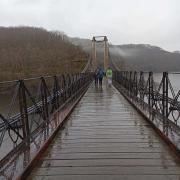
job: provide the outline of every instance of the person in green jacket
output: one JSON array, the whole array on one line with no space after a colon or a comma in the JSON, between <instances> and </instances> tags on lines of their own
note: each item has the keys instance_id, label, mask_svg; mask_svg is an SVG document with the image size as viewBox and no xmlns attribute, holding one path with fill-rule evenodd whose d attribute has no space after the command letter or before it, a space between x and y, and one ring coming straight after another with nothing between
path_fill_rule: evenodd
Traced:
<instances>
[{"instance_id":1,"label":"person in green jacket","mask_svg":"<svg viewBox=\"0 0 180 180\"><path fill-rule=\"evenodd\" d=\"M112 78L113 74L112 70L109 66L107 70L106 69L106 74L108 85L111 86L112 82Z\"/></svg>"}]
</instances>

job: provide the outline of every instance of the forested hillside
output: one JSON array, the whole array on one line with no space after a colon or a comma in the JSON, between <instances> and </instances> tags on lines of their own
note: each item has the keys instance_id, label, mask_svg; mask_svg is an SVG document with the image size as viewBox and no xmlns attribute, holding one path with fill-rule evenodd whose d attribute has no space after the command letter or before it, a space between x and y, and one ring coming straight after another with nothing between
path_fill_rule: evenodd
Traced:
<instances>
[{"instance_id":1,"label":"forested hillside","mask_svg":"<svg viewBox=\"0 0 180 180\"><path fill-rule=\"evenodd\" d=\"M67 40L69 38L64 38L64 35L58 32L50 32L44 29L39 28L27 27L9 27L11 28L0 27L0 81L31 77L46 75L52 75L60 73L69 72L76 72L82 70L87 60L88 56L80 47L72 44Z\"/></svg>"},{"instance_id":2,"label":"forested hillside","mask_svg":"<svg viewBox=\"0 0 180 180\"><path fill-rule=\"evenodd\" d=\"M124 62L124 67L126 70L149 71L159 72L168 71L180 71L180 53L178 52L169 52L162 49L162 48L146 44L130 44L126 45L112 46L111 47L110 49L112 54L115 54L120 56L122 61Z\"/></svg>"}]
</instances>

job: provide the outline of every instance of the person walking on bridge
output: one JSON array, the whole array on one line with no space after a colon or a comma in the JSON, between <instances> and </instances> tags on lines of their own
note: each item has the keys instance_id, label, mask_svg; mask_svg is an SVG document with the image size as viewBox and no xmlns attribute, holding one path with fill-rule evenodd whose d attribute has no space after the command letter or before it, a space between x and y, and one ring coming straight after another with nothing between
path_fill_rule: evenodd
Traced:
<instances>
[{"instance_id":1,"label":"person walking on bridge","mask_svg":"<svg viewBox=\"0 0 180 180\"><path fill-rule=\"evenodd\" d=\"M107 70L106 69L106 74L108 85L109 86L111 86L112 82L112 78L113 74L112 70L109 66Z\"/></svg>"},{"instance_id":2,"label":"person walking on bridge","mask_svg":"<svg viewBox=\"0 0 180 180\"><path fill-rule=\"evenodd\" d=\"M98 77L99 67L97 67L94 73L95 86L96 85L98 85Z\"/></svg>"},{"instance_id":3,"label":"person walking on bridge","mask_svg":"<svg viewBox=\"0 0 180 180\"><path fill-rule=\"evenodd\" d=\"M101 68L99 68L97 75L100 87L101 85L102 87L102 82L104 75L104 70Z\"/></svg>"}]
</instances>

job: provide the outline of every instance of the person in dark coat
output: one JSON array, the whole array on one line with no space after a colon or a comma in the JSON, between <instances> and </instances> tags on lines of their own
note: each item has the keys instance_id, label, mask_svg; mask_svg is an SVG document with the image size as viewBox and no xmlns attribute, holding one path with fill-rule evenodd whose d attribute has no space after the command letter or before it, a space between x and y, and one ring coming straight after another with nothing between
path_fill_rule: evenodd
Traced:
<instances>
[{"instance_id":1,"label":"person in dark coat","mask_svg":"<svg viewBox=\"0 0 180 180\"><path fill-rule=\"evenodd\" d=\"M99 68L98 66L94 73L95 86L96 85L98 85L98 76Z\"/></svg>"},{"instance_id":2,"label":"person in dark coat","mask_svg":"<svg viewBox=\"0 0 180 180\"><path fill-rule=\"evenodd\" d=\"M101 68L99 68L97 75L99 83L99 85L103 86L102 85L102 81L104 76L104 70Z\"/></svg>"}]
</instances>

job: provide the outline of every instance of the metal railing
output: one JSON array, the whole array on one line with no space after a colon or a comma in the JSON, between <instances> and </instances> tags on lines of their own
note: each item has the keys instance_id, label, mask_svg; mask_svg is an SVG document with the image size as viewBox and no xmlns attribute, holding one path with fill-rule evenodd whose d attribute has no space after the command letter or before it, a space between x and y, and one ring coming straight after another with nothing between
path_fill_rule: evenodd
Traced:
<instances>
[{"instance_id":1,"label":"metal railing","mask_svg":"<svg viewBox=\"0 0 180 180\"><path fill-rule=\"evenodd\" d=\"M87 89L92 80L92 75L89 73L79 73L81 74L70 75L48 76L15 81L1 82L0 85L0 95L1 93L0 101L6 98L4 104L8 104L8 107L2 109L3 103L0 104L0 169L0 179L14 179L18 177L30 163L46 142L63 122L65 118L83 94Z\"/></svg>"},{"instance_id":2,"label":"metal railing","mask_svg":"<svg viewBox=\"0 0 180 180\"><path fill-rule=\"evenodd\" d=\"M120 72L114 72L113 82L116 88L127 98L129 102L131 102L134 107L147 118L151 122L153 126L155 126L161 135L165 137L167 141L173 145L177 151L180 151L180 93L180 89L174 88L171 82L172 78L169 77L173 75L171 74L169 75L167 71L161 74L153 74L153 72L126 72L128 71ZM177 85L178 83L177 79L176 81Z\"/></svg>"}]
</instances>

